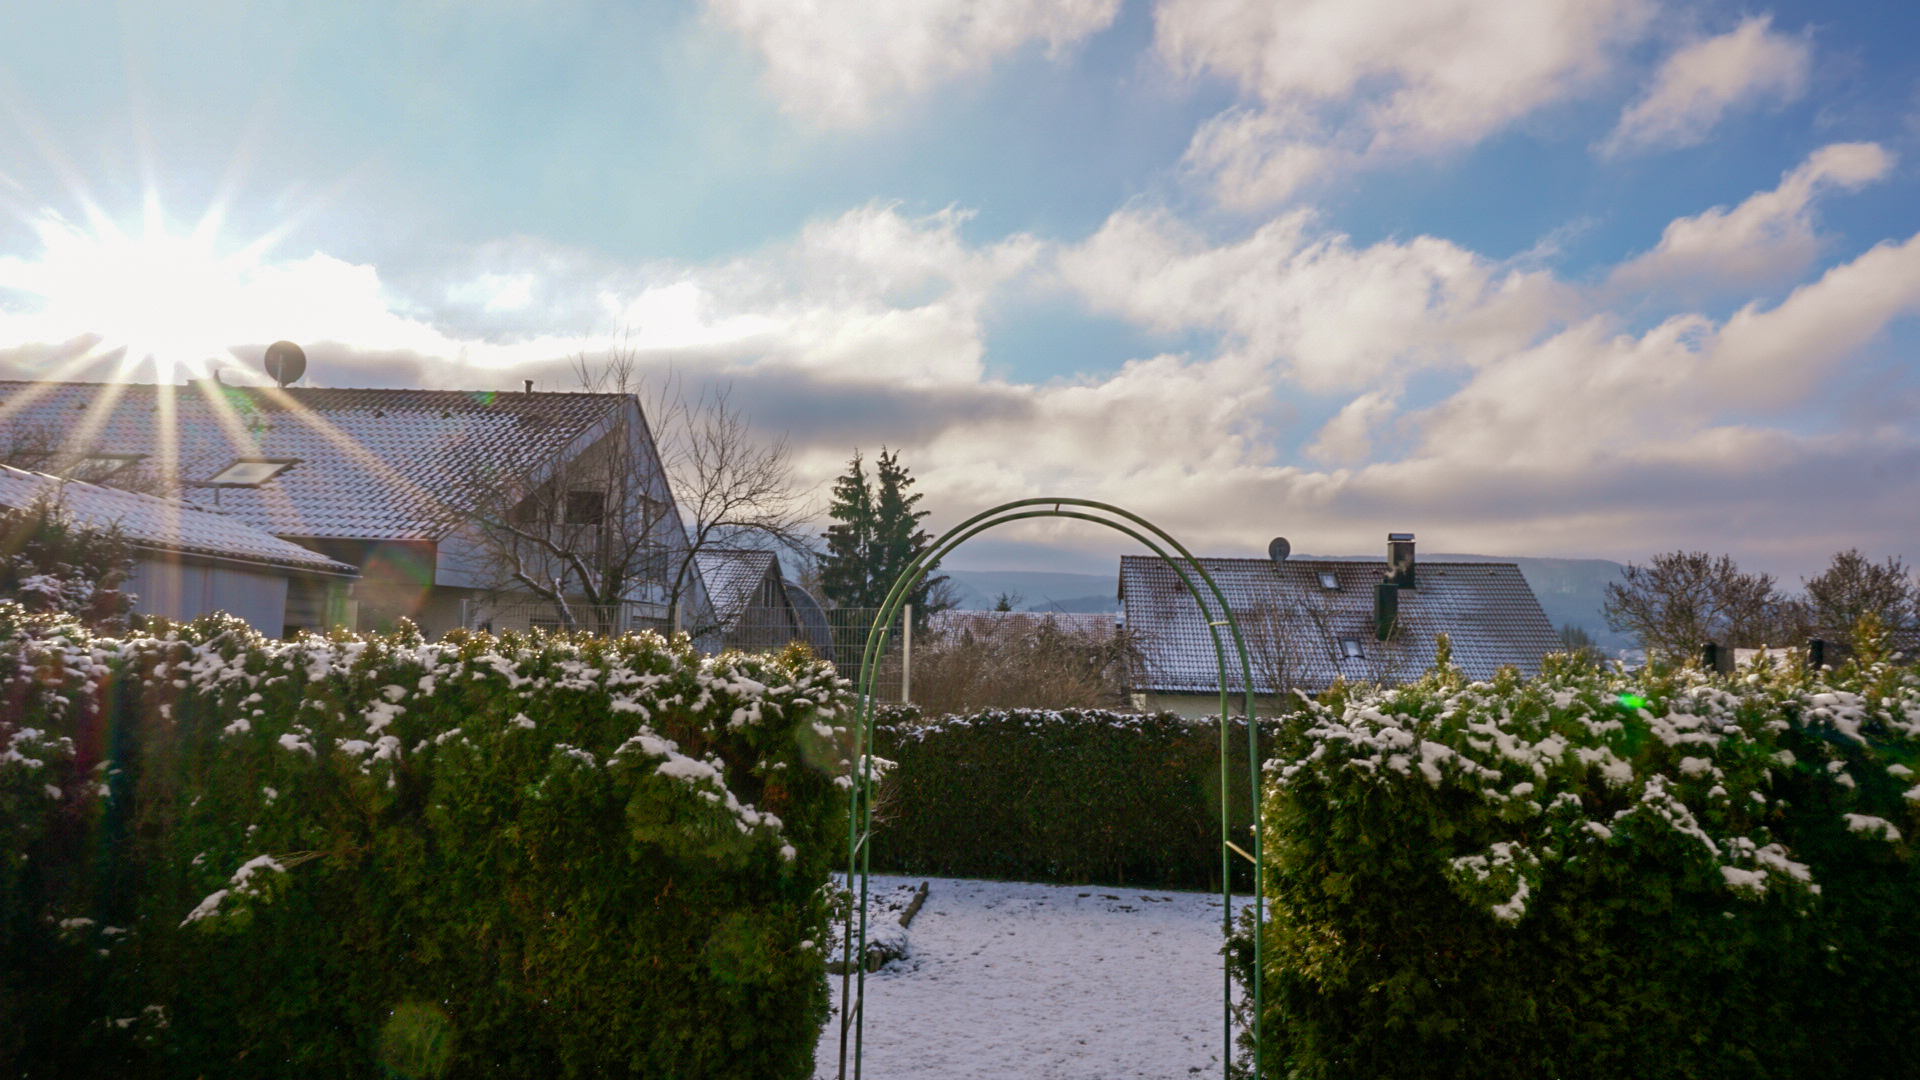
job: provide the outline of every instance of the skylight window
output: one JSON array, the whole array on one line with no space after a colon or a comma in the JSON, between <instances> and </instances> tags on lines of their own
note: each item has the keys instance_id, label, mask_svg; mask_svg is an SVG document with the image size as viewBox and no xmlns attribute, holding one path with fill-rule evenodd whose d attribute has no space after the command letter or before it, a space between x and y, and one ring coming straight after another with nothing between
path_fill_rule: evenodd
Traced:
<instances>
[{"instance_id":1,"label":"skylight window","mask_svg":"<svg viewBox=\"0 0 1920 1080\"><path fill-rule=\"evenodd\" d=\"M274 479L299 462L294 459L241 458L235 461L210 479L209 484L222 487L257 487L270 480Z\"/></svg>"},{"instance_id":2,"label":"skylight window","mask_svg":"<svg viewBox=\"0 0 1920 1080\"><path fill-rule=\"evenodd\" d=\"M1338 578L1335 572L1322 570L1318 573L1319 583L1323 589L1336 591L1340 588Z\"/></svg>"},{"instance_id":3,"label":"skylight window","mask_svg":"<svg viewBox=\"0 0 1920 1080\"><path fill-rule=\"evenodd\" d=\"M1340 642L1341 648L1342 659L1364 659L1365 655L1362 643L1358 638L1342 638Z\"/></svg>"},{"instance_id":4,"label":"skylight window","mask_svg":"<svg viewBox=\"0 0 1920 1080\"><path fill-rule=\"evenodd\" d=\"M68 478L94 483L98 483L144 460L147 455L136 453L120 453L92 452L83 457L68 470Z\"/></svg>"}]
</instances>

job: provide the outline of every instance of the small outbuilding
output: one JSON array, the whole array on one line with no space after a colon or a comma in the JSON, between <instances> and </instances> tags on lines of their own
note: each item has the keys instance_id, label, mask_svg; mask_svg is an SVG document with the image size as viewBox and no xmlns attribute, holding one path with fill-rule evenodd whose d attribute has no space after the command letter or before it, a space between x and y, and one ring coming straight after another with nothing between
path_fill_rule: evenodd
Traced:
<instances>
[{"instance_id":1,"label":"small outbuilding","mask_svg":"<svg viewBox=\"0 0 1920 1080\"><path fill-rule=\"evenodd\" d=\"M712 604L713 620L710 625L686 627L700 641L718 640L719 647L752 650L776 649L796 640L807 642L821 656L831 655L832 638L822 606L802 588L785 580L780 562L773 552L749 549L704 548L696 553L696 565Z\"/></svg>"},{"instance_id":2,"label":"small outbuilding","mask_svg":"<svg viewBox=\"0 0 1920 1080\"><path fill-rule=\"evenodd\" d=\"M136 551L135 567L125 588L135 596L134 612L184 621L217 611L233 613L267 636L290 636L302 629L323 630L336 625L351 625L356 568L276 537L238 519L186 501L126 491L0 465L0 507L26 509L45 497L56 501L77 524L102 530L117 525Z\"/></svg>"}]
</instances>

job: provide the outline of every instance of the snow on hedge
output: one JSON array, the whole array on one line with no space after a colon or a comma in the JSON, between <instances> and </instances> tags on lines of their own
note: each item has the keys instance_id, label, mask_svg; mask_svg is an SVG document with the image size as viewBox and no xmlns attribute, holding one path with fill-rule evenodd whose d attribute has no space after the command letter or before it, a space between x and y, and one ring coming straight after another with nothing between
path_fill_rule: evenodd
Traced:
<instances>
[{"instance_id":1,"label":"snow on hedge","mask_svg":"<svg viewBox=\"0 0 1920 1080\"><path fill-rule=\"evenodd\" d=\"M1920 808L1884 797L1889 788L1907 779L1920 752L1920 675L1881 664L1842 687L1794 667L1767 663L1731 682L1687 669L1657 679L1566 663L1531 681L1467 682L1452 670L1399 689L1345 691L1306 705L1267 775L1279 787L1344 790L1414 785L1472 793L1515 836L1449 859L1449 880L1500 922L1518 922L1546 867L1617 846L1664 837L1717 873L1734 899L1817 896L1822 886L1772 835L1770 826L1783 808L1776 782L1790 772L1819 778L1842 804L1833 823L1864 839L1900 843L1904 829L1886 816L1858 812L1858 804L1909 822ZM1780 742L1788 731L1813 736L1822 759L1805 762ZM1870 778L1875 796L1860 788Z\"/></svg>"},{"instance_id":2,"label":"snow on hedge","mask_svg":"<svg viewBox=\"0 0 1920 1080\"><path fill-rule=\"evenodd\" d=\"M1920 821L1913 774L1920 765L1920 673L1890 663L1870 636L1857 663L1818 672L1772 657L1732 678L1686 669L1627 673L1552 656L1533 680L1511 672L1477 683L1444 666L1413 684L1392 688L1339 687L1279 723L1265 770L1267 1060L1277 1075L1441 1077L1633 1076L1655 1060L1666 1075L1916 1075L1920 1051L1885 1033L1909 1030L1919 1016L1920 874L1910 844ZM1234 950L1244 988L1252 953L1243 938Z\"/></svg>"},{"instance_id":3,"label":"snow on hedge","mask_svg":"<svg viewBox=\"0 0 1920 1080\"><path fill-rule=\"evenodd\" d=\"M412 632L268 639L221 615L119 637L94 636L73 621L0 603L0 983L41 988L0 1002L0 1027L22 1009L51 1017L28 1038L29 1074L55 1075L139 1050L161 1075L212 1073L244 1051L271 1061L304 1054L313 1075L351 1073L378 1030L340 1039L340 1024L382 1024L401 983L457 998L464 1069L526 1053L578 1075L803 1071L825 1000L818 953L800 946L824 939L829 905L819 890L844 856L851 692L831 666L806 654L701 656L682 638L457 634L433 643Z\"/></svg>"}]
</instances>

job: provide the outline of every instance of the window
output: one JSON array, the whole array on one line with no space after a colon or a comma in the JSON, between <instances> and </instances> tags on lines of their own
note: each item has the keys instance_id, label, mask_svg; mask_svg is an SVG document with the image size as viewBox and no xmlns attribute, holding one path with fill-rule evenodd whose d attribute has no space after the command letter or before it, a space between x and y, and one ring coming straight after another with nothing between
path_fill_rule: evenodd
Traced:
<instances>
[{"instance_id":1,"label":"window","mask_svg":"<svg viewBox=\"0 0 1920 1080\"><path fill-rule=\"evenodd\" d=\"M299 462L295 459L242 458L237 460L211 478L208 483L214 486L231 487L256 487L277 477Z\"/></svg>"},{"instance_id":2,"label":"window","mask_svg":"<svg viewBox=\"0 0 1920 1080\"><path fill-rule=\"evenodd\" d=\"M530 496L516 505L511 514L513 522L520 525L537 525L542 519L542 509L536 497Z\"/></svg>"},{"instance_id":3,"label":"window","mask_svg":"<svg viewBox=\"0 0 1920 1080\"><path fill-rule=\"evenodd\" d=\"M1358 638L1342 638L1340 642L1342 659L1364 659L1365 655L1362 643Z\"/></svg>"},{"instance_id":4,"label":"window","mask_svg":"<svg viewBox=\"0 0 1920 1080\"><path fill-rule=\"evenodd\" d=\"M1318 573L1319 583L1323 589L1333 591L1339 590L1339 581L1335 572L1323 570Z\"/></svg>"},{"instance_id":5,"label":"window","mask_svg":"<svg viewBox=\"0 0 1920 1080\"><path fill-rule=\"evenodd\" d=\"M573 490L568 492L566 506L566 520L568 524L583 525L597 525L603 523L605 514L605 496L603 492L594 490Z\"/></svg>"},{"instance_id":6,"label":"window","mask_svg":"<svg viewBox=\"0 0 1920 1080\"><path fill-rule=\"evenodd\" d=\"M99 483L144 460L147 455L135 453L114 453L96 452L87 454L68 470L68 478L93 483Z\"/></svg>"}]
</instances>

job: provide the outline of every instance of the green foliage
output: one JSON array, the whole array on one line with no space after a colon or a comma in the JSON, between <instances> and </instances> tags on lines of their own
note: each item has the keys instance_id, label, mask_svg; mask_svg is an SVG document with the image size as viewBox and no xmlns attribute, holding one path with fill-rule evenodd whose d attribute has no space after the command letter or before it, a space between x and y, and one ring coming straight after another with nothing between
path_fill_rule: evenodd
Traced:
<instances>
[{"instance_id":1,"label":"green foliage","mask_svg":"<svg viewBox=\"0 0 1920 1080\"><path fill-rule=\"evenodd\" d=\"M0 598L13 600L31 612L72 615L99 631L113 632L125 629L134 598L123 589L134 568L133 547L117 525L102 529L83 528L75 522L56 495L43 494L26 507L0 507Z\"/></svg>"},{"instance_id":2,"label":"green foliage","mask_svg":"<svg viewBox=\"0 0 1920 1080\"><path fill-rule=\"evenodd\" d=\"M1219 823L1220 733L1218 721L1192 721L1170 714L1145 715L1089 710L995 710L925 721L912 709L894 708L884 715L876 733L876 754L895 763L877 797L874 866L889 872L1158 887L1218 888L1222 864ZM1234 833L1243 847L1250 841L1250 803L1245 726L1229 726ZM1248 885L1244 866L1235 866L1235 881Z\"/></svg>"},{"instance_id":3,"label":"green foliage","mask_svg":"<svg viewBox=\"0 0 1920 1080\"><path fill-rule=\"evenodd\" d=\"M1910 842L1920 821L1920 677L1882 662L1874 642L1864 642L1861 662L1824 675L1768 661L1728 679L1684 669L1632 675L1554 656L1540 677L1471 684L1445 669L1416 684L1378 693L1342 688L1281 723L1267 771L1266 1075L1281 1077L1772 1077L1920 1075L1920 1052L1910 1035L1920 1013L1920 881ZM1234 944L1243 984L1252 958L1245 936Z\"/></svg>"},{"instance_id":4,"label":"green foliage","mask_svg":"<svg viewBox=\"0 0 1920 1080\"><path fill-rule=\"evenodd\" d=\"M804 655L698 657L683 639L468 635L428 644L415 633L273 642L222 616L123 640L92 637L74 623L31 622L15 605L0 611L0 1074L30 1077L465 1076L806 1077L827 1005L823 958L832 871L844 857L844 682Z\"/></svg>"},{"instance_id":5,"label":"green foliage","mask_svg":"<svg viewBox=\"0 0 1920 1080\"><path fill-rule=\"evenodd\" d=\"M846 473L836 480L827 514L836 522L825 531L826 552L821 561L822 587L830 601L841 607L881 608L898 577L928 548L934 538L917 527L930 511L915 509L923 495L907 492L915 482L897 455L883 449L876 461L875 477L870 481L857 450ZM907 598L921 621L929 614L929 597L947 578L935 575L936 562Z\"/></svg>"}]
</instances>

